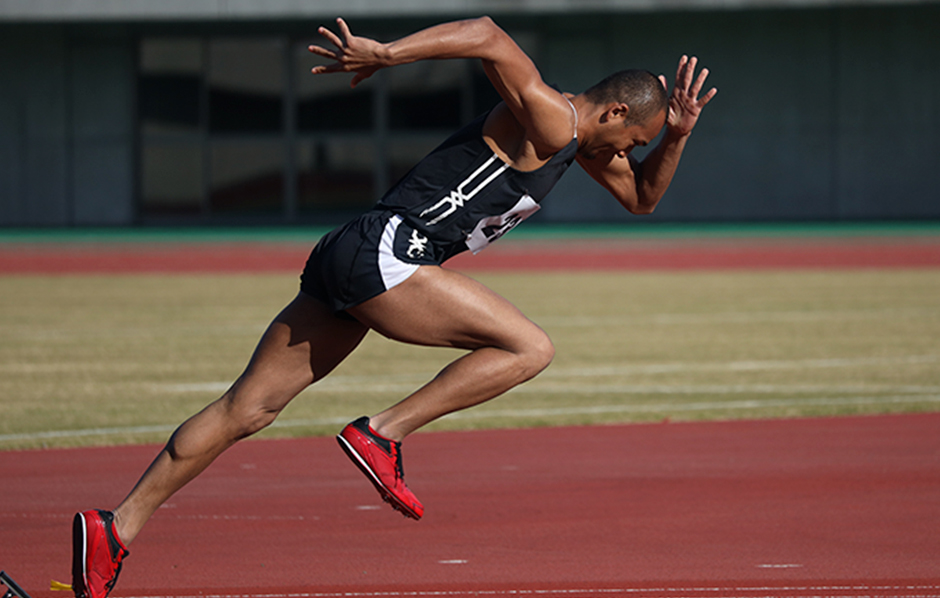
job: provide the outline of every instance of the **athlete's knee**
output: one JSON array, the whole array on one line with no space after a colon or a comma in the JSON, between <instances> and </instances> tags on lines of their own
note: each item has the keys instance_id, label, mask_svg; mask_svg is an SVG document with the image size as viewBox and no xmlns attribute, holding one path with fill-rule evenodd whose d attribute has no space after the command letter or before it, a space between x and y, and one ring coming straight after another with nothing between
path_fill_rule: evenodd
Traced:
<instances>
[{"instance_id":1,"label":"athlete's knee","mask_svg":"<svg viewBox=\"0 0 940 598\"><path fill-rule=\"evenodd\" d=\"M243 417L239 420L240 426L236 431L236 439L242 439L253 435L270 426L275 420L281 411L278 410L259 408Z\"/></svg>"},{"instance_id":2,"label":"athlete's knee","mask_svg":"<svg viewBox=\"0 0 940 598\"><path fill-rule=\"evenodd\" d=\"M220 400L225 411L228 431L233 440L239 440L257 433L273 423L282 409L274 406L265 396L246 396L247 393L232 389L223 396Z\"/></svg>"},{"instance_id":3,"label":"athlete's knee","mask_svg":"<svg viewBox=\"0 0 940 598\"><path fill-rule=\"evenodd\" d=\"M549 366L555 355L555 347L549 336L543 332L535 346L536 358L536 365L539 369L536 373L540 372Z\"/></svg>"},{"instance_id":4,"label":"athlete's knee","mask_svg":"<svg viewBox=\"0 0 940 598\"><path fill-rule=\"evenodd\" d=\"M550 338L542 329L537 329L526 342L524 350L519 354L523 361L524 370L523 375L525 380L531 379L549 366L553 359L555 354L554 346Z\"/></svg>"}]
</instances>

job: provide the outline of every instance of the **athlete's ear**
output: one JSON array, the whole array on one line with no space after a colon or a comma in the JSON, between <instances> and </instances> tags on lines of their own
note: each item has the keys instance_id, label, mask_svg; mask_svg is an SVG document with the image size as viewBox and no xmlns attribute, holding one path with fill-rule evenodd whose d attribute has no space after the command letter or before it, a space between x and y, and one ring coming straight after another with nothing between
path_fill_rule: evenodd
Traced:
<instances>
[{"instance_id":1,"label":"athlete's ear","mask_svg":"<svg viewBox=\"0 0 940 598\"><path fill-rule=\"evenodd\" d=\"M625 103L613 103L609 105L607 110L604 114L604 121L622 120L625 119L629 111L629 106Z\"/></svg>"}]
</instances>

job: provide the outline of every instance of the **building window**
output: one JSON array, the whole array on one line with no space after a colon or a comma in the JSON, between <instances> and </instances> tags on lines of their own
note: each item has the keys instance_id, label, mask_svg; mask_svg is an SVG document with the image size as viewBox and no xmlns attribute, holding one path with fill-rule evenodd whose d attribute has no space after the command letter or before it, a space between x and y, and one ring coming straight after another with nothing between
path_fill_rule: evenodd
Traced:
<instances>
[{"instance_id":1,"label":"building window","mask_svg":"<svg viewBox=\"0 0 940 598\"><path fill-rule=\"evenodd\" d=\"M311 138L299 142L295 156L298 162L297 179L300 212L307 215L321 212L340 212L350 210L363 211L374 203L377 186L375 182L376 147L372 136L347 136Z\"/></svg>"},{"instance_id":2,"label":"building window","mask_svg":"<svg viewBox=\"0 0 940 598\"><path fill-rule=\"evenodd\" d=\"M215 39L208 43L208 109L209 131L213 134L236 133L263 133L281 135L284 126L283 101L285 90L285 43L279 39Z\"/></svg>"},{"instance_id":3,"label":"building window","mask_svg":"<svg viewBox=\"0 0 940 598\"><path fill-rule=\"evenodd\" d=\"M308 70L320 61L306 50L308 40L290 40L285 37L146 37L140 41L138 74L140 211L142 221L228 221L241 218L273 222L308 222L337 220L369 208L385 190L450 133L499 100L491 89L487 94L483 70L472 61L428 61L382 71L353 90L349 86L351 75L313 76Z\"/></svg>"},{"instance_id":4,"label":"building window","mask_svg":"<svg viewBox=\"0 0 940 598\"><path fill-rule=\"evenodd\" d=\"M203 147L198 143L182 141L177 143L152 143L144 145L141 152L142 208L147 214L154 216L181 215L196 216L201 213L202 197L205 189Z\"/></svg>"},{"instance_id":5,"label":"building window","mask_svg":"<svg viewBox=\"0 0 940 598\"><path fill-rule=\"evenodd\" d=\"M211 140L210 147L209 211L216 215L279 216L283 213L284 199L284 173L285 165L284 146L280 139L223 138Z\"/></svg>"},{"instance_id":6,"label":"building window","mask_svg":"<svg viewBox=\"0 0 940 598\"><path fill-rule=\"evenodd\" d=\"M202 141L204 104L202 82L204 67L204 47L199 39L148 39L141 42L138 89L139 130L141 137L140 166L140 202L142 215L156 216L181 215L191 216L201 214L205 189L205 157Z\"/></svg>"},{"instance_id":7,"label":"building window","mask_svg":"<svg viewBox=\"0 0 940 598\"><path fill-rule=\"evenodd\" d=\"M138 91L139 100L140 126L144 134L196 134L200 132L202 96L201 92L204 56L203 44L197 39L148 39L141 42Z\"/></svg>"},{"instance_id":8,"label":"building window","mask_svg":"<svg viewBox=\"0 0 940 598\"><path fill-rule=\"evenodd\" d=\"M470 89L466 61L427 61L398 66L387 71L389 127L391 131L442 130L455 131L470 115L471 101L466 92Z\"/></svg>"}]
</instances>

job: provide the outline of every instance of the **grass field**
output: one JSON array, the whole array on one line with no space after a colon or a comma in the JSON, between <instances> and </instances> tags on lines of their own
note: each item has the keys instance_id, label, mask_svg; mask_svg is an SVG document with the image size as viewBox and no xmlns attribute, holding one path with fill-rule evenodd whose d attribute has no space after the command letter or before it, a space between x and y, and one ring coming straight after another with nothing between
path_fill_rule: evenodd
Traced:
<instances>
[{"instance_id":1,"label":"grass field","mask_svg":"<svg viewBox=\"0 0 940 598\"><path fill-rule=\"evenodd\" d=\"M538 378L494 401L433 424L429 429L536 426L637 421L785 417L940 410L940 270L913 270L505 274L475 276L511 300L550 333L558 348L554 364ZM0 449L162 442L176 425L222 392L242 369L269 319L297 292L295 275L206 275L4 276L0 288ZM457 355L455 351L409 347L373 335L329 378L303 393L262 437L332 434L348 419L373 412L407 394Z\"/></svg>"}]
</instances>

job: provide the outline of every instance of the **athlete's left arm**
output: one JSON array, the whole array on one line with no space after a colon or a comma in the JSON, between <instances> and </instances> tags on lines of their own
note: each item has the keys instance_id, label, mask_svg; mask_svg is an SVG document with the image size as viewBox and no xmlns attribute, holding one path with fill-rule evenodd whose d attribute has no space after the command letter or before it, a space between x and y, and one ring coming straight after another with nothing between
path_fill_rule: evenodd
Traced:
<instances>
[{"instance_id":1,"label":"athlete's left arm","mask_svg":"<svg viewBox=\"0 0 940 598\"><path fill-rule=\"evenodd\" d=\"M629 211L635 214L649 214L655 209L672 180L689 137L704 107L718 92L714 87L702 96L698 97L709 73L708 69L702 69L697 78L693 78L697 62L695 57L682 56L677 69L676 82L670 95L664 135L659 144L641 162L627 152L620 152L590 160L578 158L579 164ZM660 76L663 85L668 88L665 76Z\"/></svg>"}]
</instances>

